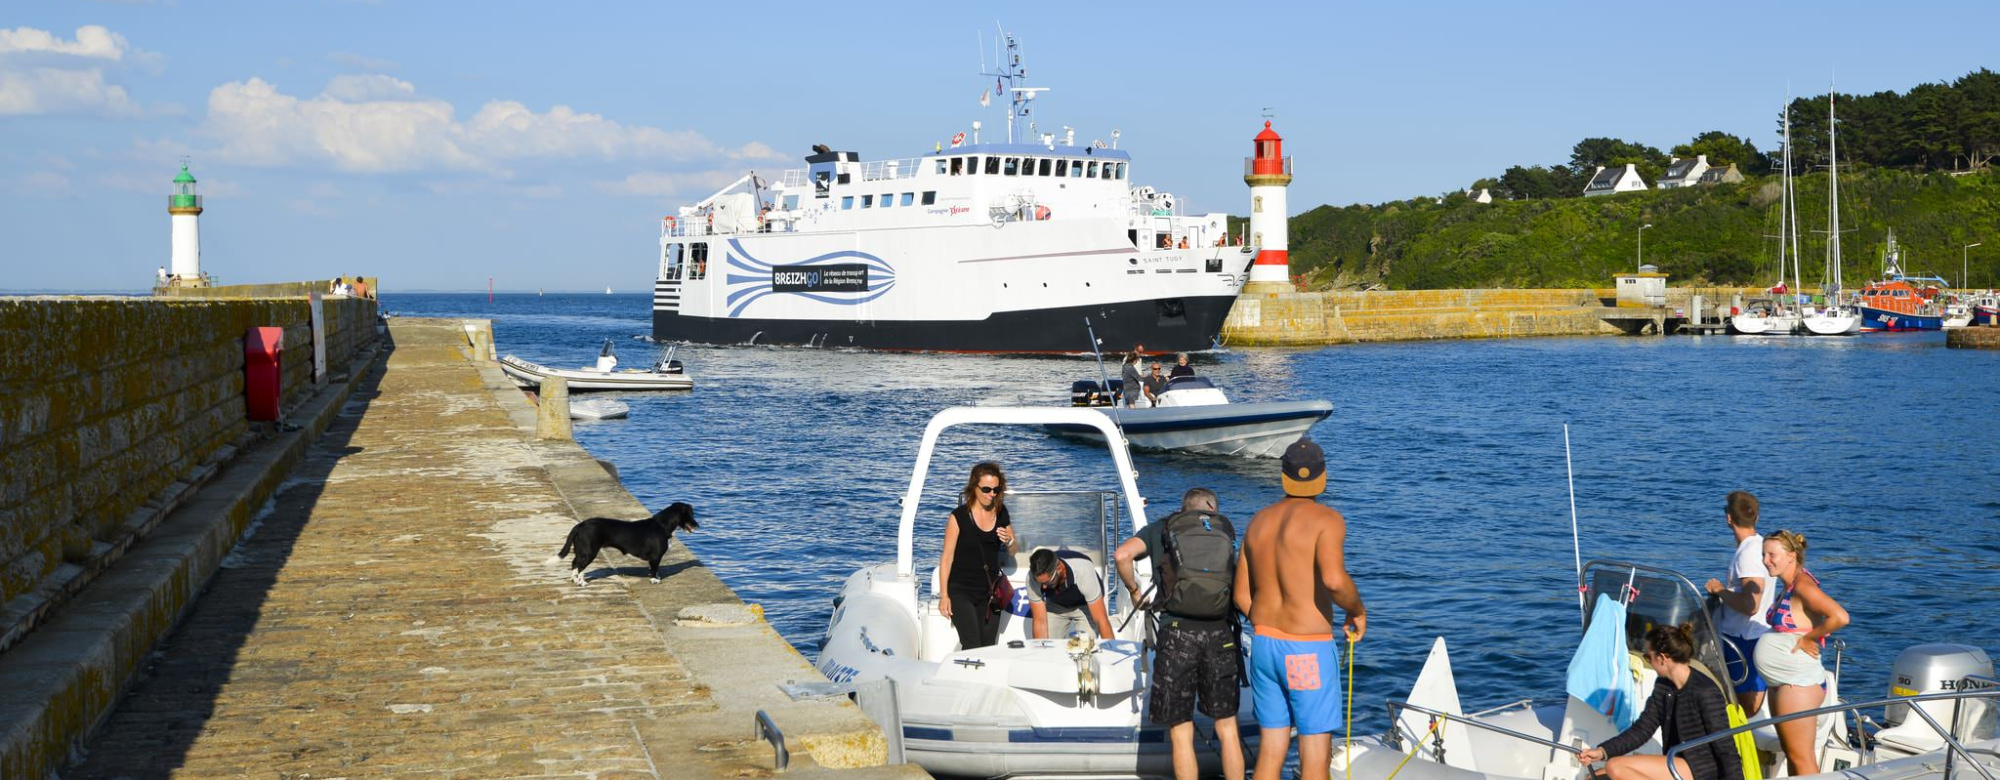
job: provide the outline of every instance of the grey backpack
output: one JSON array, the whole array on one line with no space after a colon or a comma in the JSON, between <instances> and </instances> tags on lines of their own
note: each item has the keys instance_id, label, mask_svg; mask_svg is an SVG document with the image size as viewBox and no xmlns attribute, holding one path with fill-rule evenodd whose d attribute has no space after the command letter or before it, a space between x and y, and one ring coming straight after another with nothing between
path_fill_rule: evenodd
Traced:
<instances>
[{"instance_id":1,"label":"grey backpack","mask_svg":"<svg viewBox=\"0 0 2000 780\"><path fill-rule=\"evenodd\" d=\"M1203 510L1185 510L1163 520L1161 560L1155 562L1160 598L1155 599L1156 608L1177 616L1208 620L1225 618L1233 607L1232 591L1236 553L1233 525L1221 514Z\"/></svg>"}]
</instances>

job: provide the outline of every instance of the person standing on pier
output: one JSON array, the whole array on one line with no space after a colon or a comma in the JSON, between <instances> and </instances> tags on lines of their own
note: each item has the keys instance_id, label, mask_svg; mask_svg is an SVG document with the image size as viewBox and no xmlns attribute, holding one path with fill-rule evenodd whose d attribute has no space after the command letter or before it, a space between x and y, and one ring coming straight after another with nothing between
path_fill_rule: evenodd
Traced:
<instances>
[{"instance_id":1,"label":"person standing on pier","mask_svg":"<svg viewBox=\"0 0 2000 780\"><path fill-rule=\"evenodd\" d=\"M975 465L961 494L959 506L950 513L945 532L938 579L945 585L945 597L939 600L939 611L953 623L959 637L961 650L989 646L996 643L1001 611L1009 605L996 603L995 589L999 578L1004 577L1003 557L1016 551L1016 539L1004 501L1006 481L999 464L986 460Z\"/></svg>"},{"instance_id":2,"label":"person standing on pier","mask_svg":"<svg viewBox=\"0 0 2000 780\"><path fill-rule=\"evenodd\" d=\"M1728 679L1746 718L1753 717L1762 705L1767 685L1752 659L1759 638L1771 629L1763 617L1771 602L1770 574L1762 560L1764 540L1755 530L1759 515L1759 503L1754 495L1745 491L1732 491L1725 498L1725 517L1737 543L1736 549L1729 565L1726 582L1710 578L1704 588L1724 605L1718 627L1721 635Z\"/></svg>"},{"instance_id":3,"label":"person standing on pier","mask_svg":"<svg viewBox=\"0 0 2000 780\"><path fill-rule=\"evenodd\" d=\"M1235 605L1253 623L1249 676L1262 736L1255 777L1280 777L1293 727L1297 728L1301 780L1329 779L1332 733L1342 726L1339 656L1334 640L1331 607L1337 603L1346 613L1343 632L1350 644L1360 642L1366 631L1365 606L1344 564L1345 519L1340 513L1315 501L1325 488L1325 459L1321 447L1305 436L1288 447L1280 461L1285 498L1257 513L1250 522L1239 557L1234 586Z\"/></svg>"},{"instance_id":4,"label":"person standing on pier","mask_svg":"<svg viewBox=\"0 0 2000 780\"><path fill-rule=\"evenodd\" d=\"M1771 715L1778 717L1815 708L1824 702L1826 675L1821 654L1825 637L1850 623L1848 613L1820 587L1818 579L1804 568L1806 545L1805 536L1780 529L1764 542L1764 562L1774 579L1775 593L1765 616L1770 631L1758 639L1754 660L1770 687ZM1799 718L1776 725L1787 759L1790 776L1817 774L1818 769L1815 739L1816 718Z\"/></svg>"},{"instance_id":5,"label":"person standing on pier","mask_svg":"<svg viewBox=\"0 0 2000 780\"><path fill-rule=\"evenodd\" d=\"M1149 523L1117 547L1114 556L1117 573L1127 590L1133 607L1157 610L1161 614L1148 715L1154 724L1167 726L1176 780L1193 780L1199 775L1192 718L1198 702L1200 711L1213 719L1225 780L1244 780L1245 759L1238 725L1240 664L1239 630L1232 611L1235 528L1218 510L1214 491L1196 486L1185 493L1180 511L1157 523ZM1166 590L1147 604L1140 590L1133 564L1142 557L1154 561L1156 587Z\"/></svg>"}]
</instances>

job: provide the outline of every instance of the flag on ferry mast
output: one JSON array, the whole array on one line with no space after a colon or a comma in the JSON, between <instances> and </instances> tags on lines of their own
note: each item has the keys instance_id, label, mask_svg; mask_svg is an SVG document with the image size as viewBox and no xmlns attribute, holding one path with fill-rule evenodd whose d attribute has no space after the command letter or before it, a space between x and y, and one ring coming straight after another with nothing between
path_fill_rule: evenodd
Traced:
<instances>
[{"instance_id":1,"label":"flag on ferry mast","mask_svg":"<svg viewBox=\"0 0 2000 780\"><path fill-rule=\"evenodd\" d=\"M982 107L986 107L990 106L990 91L983 91L978 101Z\"/></svg>"}]
</instances>

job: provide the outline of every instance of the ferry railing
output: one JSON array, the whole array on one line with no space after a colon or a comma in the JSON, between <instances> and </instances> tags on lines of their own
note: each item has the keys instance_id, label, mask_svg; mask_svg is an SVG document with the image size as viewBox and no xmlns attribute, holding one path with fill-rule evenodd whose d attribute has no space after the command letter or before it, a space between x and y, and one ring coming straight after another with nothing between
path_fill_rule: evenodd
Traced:
<instances>
[{"instance_id":1,"label":"ferry railing","mask_svg":"<svg viewBox=\"0 0 2000 780\"><path fill-rule=\"evenodd\" d=\"M1861 702L1832 705L1752 722L1672 746L1664 754L1671 778L1685 780L1674 766L1674 759L1688 750L1765 726L1778 724L1797 719L1835 713L1858 712L1863 709L1949 700L1954 700L1954 726L1962 721L1964 701L1968 699L2000 700L2000 687L1971 691L1948 691L1905 697L1893 697ZM1956 757L1962 758L1986 780L1997 780L1993 772L1974 757L1975 752L1988 754L2000 759L2000 751L1985 749L1974 751L1968 748L1947 729L1921 707L1910 706L1908 711L1918 716L1937 733L1944 743L1946 753L1941 777L1951 778ZM1997 682L1983 677L1971 677L1972 681L1990 684Z\"/></svg>"},{"instance_id":2,"label":"ferry railing","mask_svg":"<svg viewBox=\"0 0 2000 780\"><path fill-rule=\"evenodd\" d=\"M861 163L862 172L861 180L865 182L902 179L914 177L925 158L904 158L898 159L865 162Z\"/></svg>"},{"instance_id":3,"label":"ferry railing","mask_svg":"<svg viewBox=\"0 0 2000 780\"><path fill-rule=\"evenodd\" d=\"M1462 724L1579 756L1581 749L1511 729L1471 719L1472 716L1451 714L1393 699L1386 702L1392 725L1389 734L1389 744L1392 749L1401 750L1401 732L1397 723L1402 711L1408 710L1429 716L1431 727L1427 733L1433 736L1432 749L1435 762L1443 763L1445 759L1442 729L1438 727L1440 720ZM1519 705L1521 701L1485 711L1490 712ZM1421 744L1414 744L1411 749L1418 750L1424 748ZM1416 737L1417 741L1421 743L1422 737Z\"/></svg>"},{"instance_id":4,"label":"ferry railing","mask_svg":"<svg viewBox=\"0 0 2000 780\"><path fill-rule=\"evenodd\" d=\"M780 176L780 186L787 189L803 189L807 179L807 169L787 169Z\"/></svg>"}]
</instances>

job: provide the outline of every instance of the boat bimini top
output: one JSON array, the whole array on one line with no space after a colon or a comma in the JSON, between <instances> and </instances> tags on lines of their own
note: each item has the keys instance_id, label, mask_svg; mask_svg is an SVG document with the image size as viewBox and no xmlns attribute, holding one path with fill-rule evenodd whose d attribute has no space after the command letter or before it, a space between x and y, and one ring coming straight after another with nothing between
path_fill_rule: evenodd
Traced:
<instances>
[{"instance_id":1,"label":"boat bimini top","mask_svg":"<svg viewBox=\"0 0 2000 780\"><path fill-rule=\"evenodd\" d=\"M1147 523L1144 513L1145 502L1138 492L1135 472L1125 437L1111 418L1094 409L1075 407L950 407L939 412L929 421L920 444L907 490L902 500L898 527L896 572L899 577L914 577L913 549L915 524L928 471L940 437L946 429L968 425L1043 426L1048 425L1078 425L1095 429L1114 445L1106 448L1114 463L1124 504L1130 514L1131 532L1135 533Z\"/></svg>"}]
</instances>

